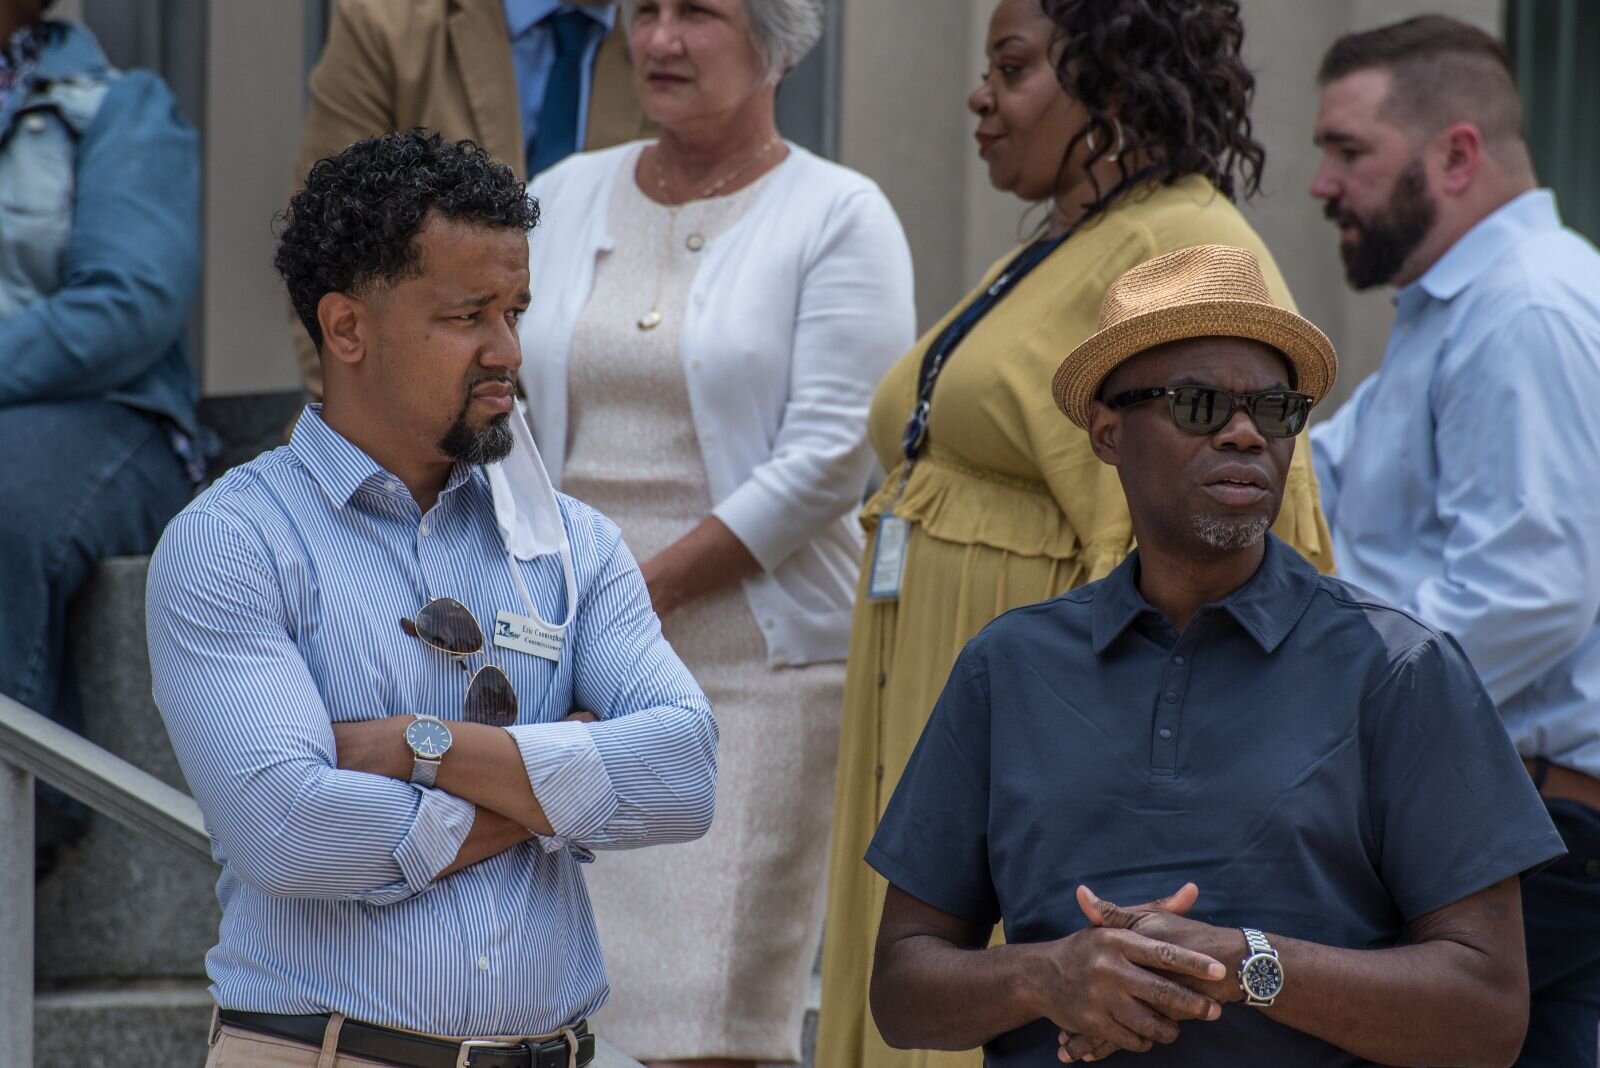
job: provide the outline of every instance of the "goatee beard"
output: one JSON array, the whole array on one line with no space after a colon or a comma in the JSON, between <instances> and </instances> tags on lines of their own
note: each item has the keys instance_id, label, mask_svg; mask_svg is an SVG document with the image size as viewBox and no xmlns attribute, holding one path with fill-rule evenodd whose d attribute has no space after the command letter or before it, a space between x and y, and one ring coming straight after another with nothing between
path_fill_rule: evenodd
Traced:
<instances>
[{"instance_id":1,"label":"goatee beard","mask_svg":"<svg viewBox=\"0 0 1600 1068\"><path fill-rule=\"evenodd\" d=\"M1359 291L1391 282L1435 223L1436 206L1428 194L1425 174L1420 160L1413 160L1398 176L1388 202L1380 214L1364 221L1338 208L1336 202L1329 202L1325 208L1325 217L1356 228L1359 236L1353 243L1341 244L1340 251L1349 284Z\"/></svg>"},{"instance_id":2,"label":"goatee beard","mask_svg":"<svg viewBox=\"0 0 1600 1068\"><path fill-rule=\"evenodd\" d=\"M1194 515L1192 519L1192 529L1196 536L1210 548L1222 551L1236 551L1252 547L1263 539L1271 524L1271 519L1263 516L1253 517L1225 517L1213 515Z\"/></svg>"},{"instance_id":3,"label":"goatee beard","mask_svg":"<svg viewBox=\"0 0 1600 1068\"><path fill-rule=\"evenodd\" d=\"M505 459L513 449L515 440L509 422L515 411L494 416L487 425L479 429L472 428L468 422L472 391L485 383L481 380L469 384L466 397L455 421L438 443L439 449L453 461L473 465L493 464Z\"/></svg>"}]
</instances>

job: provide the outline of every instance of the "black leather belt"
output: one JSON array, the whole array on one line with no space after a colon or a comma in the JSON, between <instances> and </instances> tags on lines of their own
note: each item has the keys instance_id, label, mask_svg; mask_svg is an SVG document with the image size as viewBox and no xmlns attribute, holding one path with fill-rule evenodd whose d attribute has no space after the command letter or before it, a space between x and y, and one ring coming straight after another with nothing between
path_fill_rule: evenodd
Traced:
<instances>
[{"instance_id":1,"label":"black leather belt","mask_svg":"<svg viewBox=\"0 0 1600 1068\"><path fill-rule=\"evenodd\" d=\"M459 1043L383 1028L346 1019L340 1030L337 1051L406 1068L571 1068L570 1047L565 1037L509 1043L487 1040L471 1040ZM225 1025L318 1047L322 1046L329 1020L329 1015L289 1015L220 1010L219 1019ZM595 1040L581 1020L573 1029L578 1041L576 1065L588 1065L594 1057Z\"/></svg>"}]
</instances>

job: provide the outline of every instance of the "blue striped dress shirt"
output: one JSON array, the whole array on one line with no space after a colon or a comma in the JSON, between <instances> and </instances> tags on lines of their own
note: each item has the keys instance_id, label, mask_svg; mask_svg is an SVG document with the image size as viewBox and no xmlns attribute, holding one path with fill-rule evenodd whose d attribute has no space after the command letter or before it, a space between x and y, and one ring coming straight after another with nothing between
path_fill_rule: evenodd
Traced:
<instances>
[{"instance_id":1,"label":"blue striped dress shirt","mask_svg":"<svg viewBox=\"0 0 1600 1068\"><path fill-rule=\"evenodd\" d=\"M511 678L519 697L519 720L511 728L535 793L558 836L534 839L441 879L473 823L473 805L444 792L336 767L332 723L420 712L459 721L467 675L402 631L397 622L434 596L454 596L491 627L497 611L526 612L496 522L483 469L458 465L434 506L424 515L402 483L324 423L313 405L300 420L290 443L228 473L173 521L150 563L148 625L155 694L189 784L204 813L221 873L217 889L223 912L219 943L206 957L213 995L223 1008L292 1014L334 1012L374 1024L453 1036L540 1035L570 1024L601 1007L609 992L580 863L599 849L691 840L706 832L714 807L717 728L702 692L662 636L641 576L615 525L577 500L559 498L578 588L577 608L559 662L492 646L488 654ZM565 620L566 583L558 555L516 563L541 618ZM559 722L575 708L597 713L598 723Z\"/></svg>"}]
</instances>

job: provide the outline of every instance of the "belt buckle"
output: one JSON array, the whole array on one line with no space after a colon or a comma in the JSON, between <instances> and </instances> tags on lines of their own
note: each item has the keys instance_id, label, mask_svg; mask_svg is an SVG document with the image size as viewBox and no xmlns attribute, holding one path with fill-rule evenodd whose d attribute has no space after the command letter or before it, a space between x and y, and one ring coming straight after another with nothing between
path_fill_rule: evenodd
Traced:
<instances>
[{"instance_id":1,"label":"belt buckle","mask_svg":"<svg viewBox=\"0 0 1600 1068\"><path fill-rule=\"evenodd\" d=\"M470 1068L473 1052L478 1049L487 1049L510 1050L521 1049L530 1053L530 1068L532 1064L532 1051L526 1042L520 1041L513 1042L494 1040L469 1039L461 1043L454 1068Z\"/></svg>"}]
</instances>

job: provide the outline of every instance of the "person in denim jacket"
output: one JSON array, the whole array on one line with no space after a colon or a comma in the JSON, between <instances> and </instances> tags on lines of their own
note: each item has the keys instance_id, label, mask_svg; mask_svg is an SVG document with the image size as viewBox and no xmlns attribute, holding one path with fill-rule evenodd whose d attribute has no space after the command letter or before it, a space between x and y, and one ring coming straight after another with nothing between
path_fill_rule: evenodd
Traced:
<instances>
[{"instance_id":1,"label":"person in denim jacket","mask_svg":"<svg viewBox=\"0 0 1600 1068\"><path fill-rule=\"evenodd\" d=\"M0 0L0 455L6 462L0 513L0 692L70 726L78 726L77 693L66 677L66 607L101 558L149 552L168 520L187 502L193 489L196 386L185 351L184 334L199 271L199 161L196 137L164 83L148 72L121 73L110 65L91 33L79 24L45 20L42 0ZM81 820L47 798L40 811L40 850L47 856Z\"/></svg>"}]
</instances>

